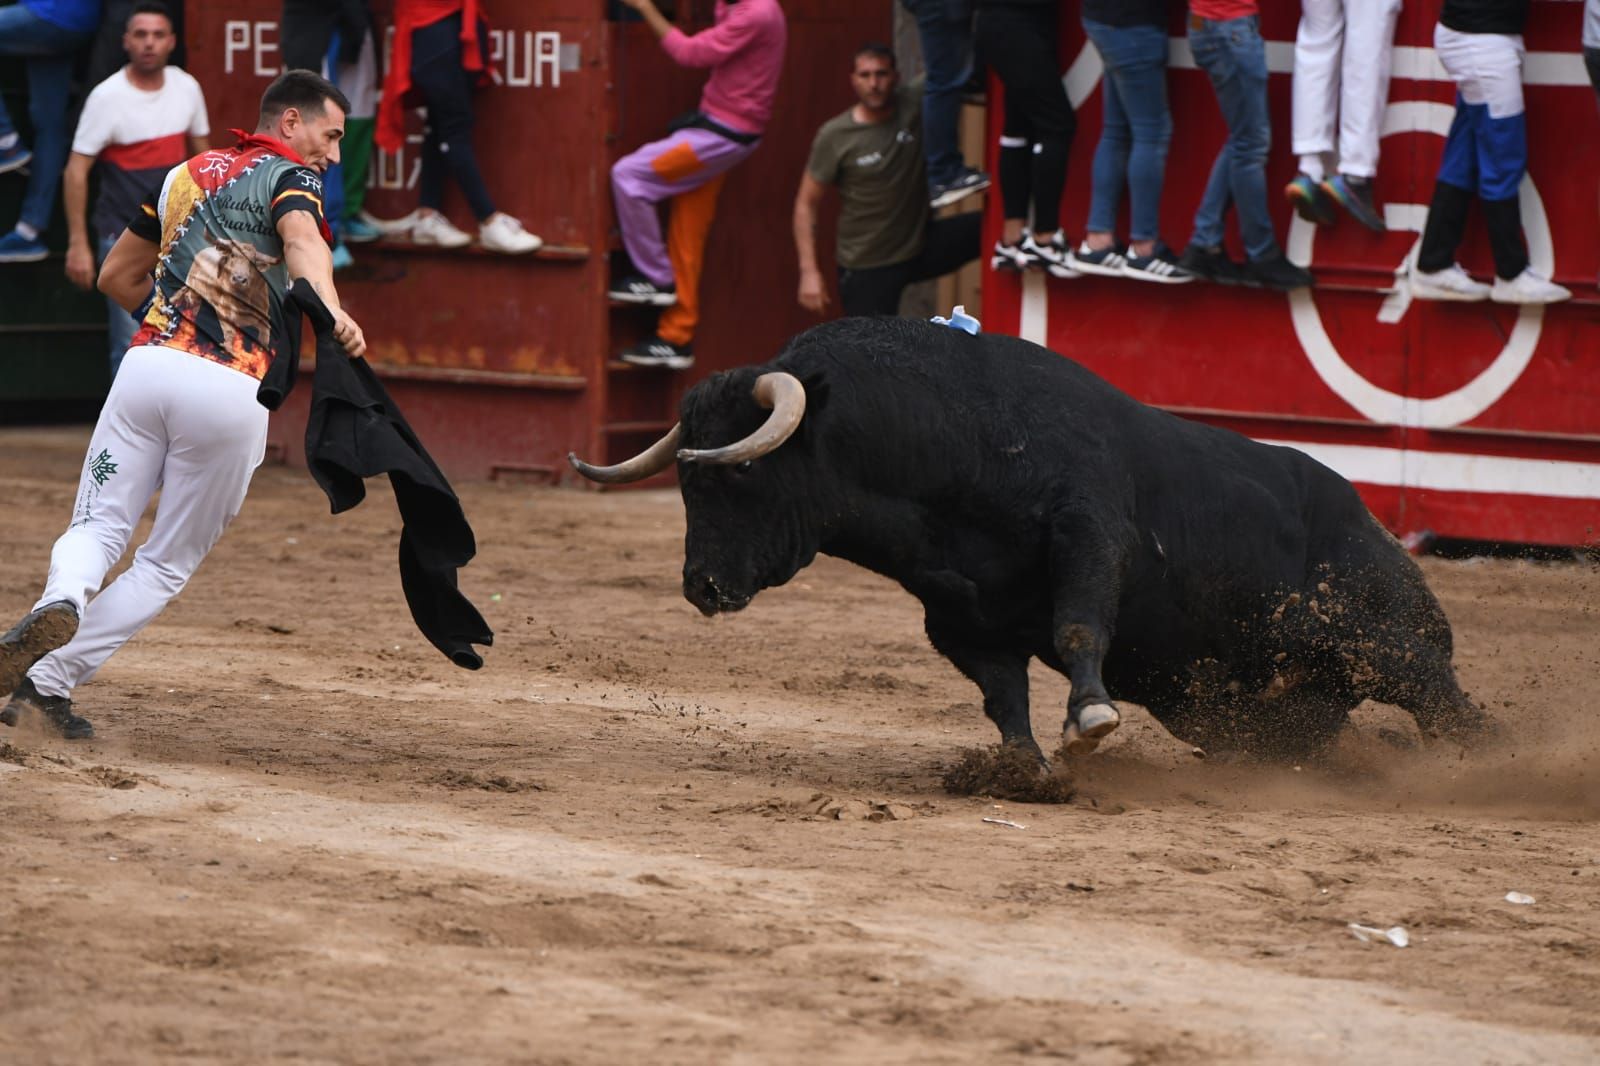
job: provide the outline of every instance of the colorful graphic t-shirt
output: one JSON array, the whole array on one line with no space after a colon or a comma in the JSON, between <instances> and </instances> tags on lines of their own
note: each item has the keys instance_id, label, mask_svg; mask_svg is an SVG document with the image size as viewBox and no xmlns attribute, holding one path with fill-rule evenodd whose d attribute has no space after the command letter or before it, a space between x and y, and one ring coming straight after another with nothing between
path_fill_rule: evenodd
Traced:
<instances>
[{"instance_id":1,"label":"colorful graphic t-shirt","mask_svg":"<svg viewBox=\"0 0 1600 1066\"><path fill-rule=\"evenodd\" d=\"M234 131L243 138L235 148L207 151L174 168L167 176L156 204L146 203L130 228L136 235L160 244L154 299L132 343L173 347L231 367L260 380L264 377L284 339L284 300L288 279L276 223L288 212L302 210L313 214L326 240L332 237L323 216L321 175L281 142L265 136Z\"/></svg>"},{"instance_id":2,"label":"colorful graphic t-shirt","mask_svg":"<svg viewBox=\"0 0 1600 1066\"><path fill-rule=\"evenodd\" d=\"M183 69L169 66L163 72L163 87L153 92L135 87L122 68L95 87L87 98L73 139L72 152L97 158L100 185L92 222L98 235L116 237L158 188L171 168L188 158L188 136L205 137L210 131L203 94L197 81Z\"/></svg>"}]
</instances>

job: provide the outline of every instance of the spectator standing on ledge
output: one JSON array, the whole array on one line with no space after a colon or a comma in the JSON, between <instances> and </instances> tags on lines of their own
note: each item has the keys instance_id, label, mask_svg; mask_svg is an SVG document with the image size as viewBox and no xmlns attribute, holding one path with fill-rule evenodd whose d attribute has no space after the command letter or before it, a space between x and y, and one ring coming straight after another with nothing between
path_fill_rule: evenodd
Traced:
<instances>
[{"instance_id":1,"label":"spectator standing on ledge","mask_svg":"<svg viewBox=\"0 0 1600 1066\"><path fill-rule=\"evenodd\" d=\"M976 40L979 51L1004 86L1004 114L998 165L1003 209L1002 240L996 245L992 261L995 269L1019 270L1041 266L1056 278L1078 277L1071 264L1071 248L1059 227L1059 213L1076 119L1062 82L1057 47L1060 0L977 0Z\"/></svg>"},{"instance_id":2,"label":"spectator standing on ledge","mask_svg":"<svg viewBox=\"0 0 1600 1066\"><path fill-rule=\"evenodd\" d=\"M31 151L23 142L4 104L0 101L0 173L31 166L19 216L14 229L0 237L0 262L28 262L42 260L49 254L41 235L49 222L68 149L71 132L66 121L74 54L92 39L99 25L100 0L24 0L0 9L0 55L25 59L30 115L36 140Z\"/></svg>"},{"instance_id":3,"label":"spectator standing on ledge","mask_svg":"<svg viewBox=\"0 0 1600 1066\"><path fill-rule=\"evenodd\" d=\"M1299 174L1285 189L1286 197L1304 219L1321 225L1332 221L1335 202L1365 227L1380 233L1387 231L1384 219L1374 203L1372 184L1377 172L1382 121L1387 103L1395 26L1403 0L1304 0L1296 38L1292 112L1293 150L1299 158ZM1333 177L1326 176L1324 157L1336 152L1339 165Z\"/></svg>"},{"instance_id":4,"label":"spectator standing on ledge","mask_svg":"<svg viewBox=\"0 0 1600 1066\"><path fill-rule=\"evenodd\" d=\"M38 714L67 739L92 739L93 725L74 711L72 695L178 594L238 512L265 448L269 412L257 401L258 386L286 344L288 318L300 314L284 306L289 279L311 286L335 316L334 334L352 358L364 354L362 330L341 307L332 279L327 227L321 212L321 171L338 160L346 102L334 86L308 71L291 71L274 80L262 97L257 128L229 149L210 150L171 169L154 203L148 199L109 253L99 278L100 289L130 311L148 301L149 309L93 430L69 527L53 546L47 580L33 610L0 638L0 692L12 695L0 722L14 727L24 714ZM157 488L161 494L150 533L127 570L101 590Z\"/></svg>"},{"instance_id":5,"label":"spectator standing on ledge","mask_svg":"<svg viewBox=\"0 0 1600 1066\"><path fill-rule=\"evenodd\" d=\"M1177 258L1159 236L1159 211L1172 123L1167 97L1167 0L1084 0L1081 13L1084 29L1103 59L1104 74L1102 78L1103 128L1093 159L1093 185L1085 238L1073 257L1072 266L1081 273L1120 276L1166 284L1190 283L1195 277L1177 264ZM1114 230L1124 185L1130 198L1130 244L1119 248Z\"/></svg>"},{"instance_id":6,"label":"spectator standing on ledge","mask_svg":"<svg viewBox=\"0 0 1600 1066\"><path fill-rule=\"evenodd\" d=\"M886 44L869 43L855 53L851 81L859 102L818 129L794 204L793 225L799 261L798 302L809 311L824 313L829 300L816 255L816 219L826 185L837 186L842 203L836 239L840 299L845 315L896 315L904 288L910 283L942 276L975 259L979 252L981 212L969 212L932 220L926 196L926 162L921 143L921 93L914 87L900 87L893 52Z\"/></svg>"},{"instance_id":7,"label":"spectator standing on ledge","mask_svg":"<svg viewBox=\"0 0 1600 1066\"><path fill-rule=\"evenodd\" d=\"M486 250L510 254L532 253L544 244L541 238L526 231L519 220L496 209L479 167L473 141L474 114L472 103L473 89L489 80L487 26L481 17L479 0L395 0L392 62L385 80L375 134L377 146L394 153L404 146L404 112L407 107L426 106L426 123L419 182L419 206L408 226L413 243L455 249L471 243L471 237L451 224L441 211L446 175L453 177L478 221L480 245Z\"/></svg>"},{"instance_id":8,"label":"spectator standing on ledge","mask_svg":"<svg viewBox=\"0 0 1600 1066\"><path fill-rule=\"evenodd\" d=\"M1566 300L1572 293L1532 270L1523 241L1518 196L1527 161L1526 119L1522 90L1523 29L1528 12L1529 0L1445 0L1434 36L1435 53L1458 87L1455 112L1411 278L1412 296L1422 299L1542 304ZM1492 287L1472 279L1454 259L1475 194L1482 203L1496 274Z\"/></svg>"},{"instance_id":9,"label":"spectator standing on ledge","mask_svg":"<svg viewBox=\"0 0 1600 1066\"><path fill-rule=\"evenodd\" d=\"M990 175L965 164L958 145L958 123L965 89L973 74L972 0L901 0L902 5L916 20L925 69L923 93L923 131L931 208L942 208L989 187Z\"/></svg>"},{"instance_id":10,"label":"spectator standing on ledge","mask_svg":"<svg viewBox=\"0 0 1600 1066\"><path fill-rule=\"evenodd\" d=\"M375 241L383 235L378 228L361 217L372 150L377 103L376 52L372 39L371 16L363 0L283 0L280 22L280 45L285 69L305 69L321 73L344 93L351 104L341 145L341 162L327 170L324 188L326 214L335 238L333 257L335 271L353 265L353 257L345 244Z\"/></svg>"},{"instance_id":11,"label":"spectator standing on ledge","mask_svg":"<svg viewBox=\"0 0 1600 1066\"><path fill-rule=\"evenodd\" d=\"M684 369L693 364L692 341L699 317L698 293L706 242L727 172L755 151L772 111L787 41L786 17L776 0L717 0L714 26L693 36L685 35L662 16L651 0L621 0L643 16L669 57L681 66L712 68L696 111L675 120L667 137L647 144L619 160L611 172L617 222L628 254L637 272L614 281L608 293L613 300L666 307L654 335L620 353L628 363ZM658 204L671 198L669 233L663 244Z\"/></svg>"},{"instance_id":12,"label":"spectator standing on ledge","mask_svg":"<svg viewBox=\"0 0 1600 1066\"><path fill-rule=\"evenodd\" d=\"M86 291L94 288L97 269L126 226L172 167L206 150L209 125L203 93L195 79L183 69L166 65L178 41L169 13L163 3L143 0L132 7L122 41L129 62L93 89L84 104L63 179L63 195L69 238L65 269L69 281ZM114 379L135 332L135 320L108 296L111 375ZM86 221L90 172L98 166L99 190L92 213L93 241Z\"/></svg>"},{"instance_id":13,"label":"spectator standing on ledge","mask_svg":"<svg viewBox=\"0 0 1600 1066\"><path fill-rule=\"evenodd\" d=\"M1194 221L1194 229L1180 264L1192 273L1215 282L1288 290L1312 285L1311 273L1289 262L1277 242L1268 209L1265 168L1271 135L1267 93L1268 74L1256 0L1189 0L1188 38L1197 65L1208 74L1230 134L1216 159ZM1230 260L1222 247L1225 215L1231 202L1235 209L1248 260L1242 268Z\"/></svg>"}]
</instances>

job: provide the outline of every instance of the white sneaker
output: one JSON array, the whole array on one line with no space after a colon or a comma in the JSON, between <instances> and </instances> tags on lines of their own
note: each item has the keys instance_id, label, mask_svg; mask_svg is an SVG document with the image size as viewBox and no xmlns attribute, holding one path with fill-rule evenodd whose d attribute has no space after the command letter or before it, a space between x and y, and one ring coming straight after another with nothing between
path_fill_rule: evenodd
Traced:
<instances>
[{"instance_id":1,"label":"white sneaker","mask_svg":"<svg viewBox=\"0 0 1600 1066\"><path fill-rule=\"evenodd\" d=\"M470 244L472 238L466 233L452 225L443 214L435 211L421 215L410 228L410 237L414 244L446 248L458 248Z\"/></svg>"},{"instance_id":2,"label":"white sneaker","mask_svg":"<svg viewBox=\"0 0 1600 1066\"><path fill-rule=\"evenodd\" d=\"M1447 268L1433 272L1420 271L1413 266L1409 281L1412 296L1419 299L1448 301L1473 302L1489 299L1491 286L1476 281L1457 263Z\"/></svg>"},{"instance_id":3,"label":"white sneaker","mask_svg":"<svg viewBox=\"0 0 1600 1066\"><path fill-rule=\"evenodd\" d=\"M1491 299L1495 302L1507 304L1547 304L1568 300L1572 294L1568 289L1552 282L1528 267L1515 278L1508 281L1497 277L1493 284Z\"/></svg>"},{"instance_id":4,"label":"white sneaker","mask_svg":"<svg viewBox=\"0 0 1600 1066\"><path fill-rule=\"evenodd\" d=\"M527 232L519 220L502 212L496 212L480 226L480 243L484 249L505 254L520 254L534 252L543 246L543 240L536 235Z\"/></svg>"}]
</instances>

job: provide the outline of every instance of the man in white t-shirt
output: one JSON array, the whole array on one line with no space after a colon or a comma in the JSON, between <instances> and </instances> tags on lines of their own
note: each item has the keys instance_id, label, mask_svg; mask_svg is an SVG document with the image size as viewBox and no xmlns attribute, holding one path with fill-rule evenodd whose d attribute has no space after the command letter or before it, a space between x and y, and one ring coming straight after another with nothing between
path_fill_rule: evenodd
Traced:
<instances>
[{"instance_id":1,"label":"man in white t-shirt","mask_svg":"<svg viewBox=\"0 0 1600 1066\"><path fill-rule=\"evenodd\" d=\"M93 291L97 267L129 222L171 168L208 149L209 124L203 94L196 80L183 69L166 66L177 41L169 10L159 2L135 3L124 30L123 45L130 62L93 89L83 107L63 180L63 196L69 232L66 275L77 287ZM138 324L129 313L108 299L111 372L114 376ZM91 219L87 217L89 174L98 163L99 189Z\"/></svg>"}]
</instances>

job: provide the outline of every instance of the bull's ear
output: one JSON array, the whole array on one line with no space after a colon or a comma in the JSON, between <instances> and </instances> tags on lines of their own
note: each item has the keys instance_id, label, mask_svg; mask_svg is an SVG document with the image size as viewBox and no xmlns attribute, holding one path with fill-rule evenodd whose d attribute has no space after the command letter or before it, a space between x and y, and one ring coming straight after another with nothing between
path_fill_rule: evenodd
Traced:
<instances>
[{"instance_id":1,"label":"bull's ear","mask_svg":"<svg viewBox=\"0 0 1600 1066\"><path fill-rule=\"evenodd\" d=\"M809 449L811 445L811 437L816 432L829 401L830 391L828 380L825 372L817 371L801 377L806 397L806 414L798 429L797 434Z\"/></svg>"}]
</instances>

